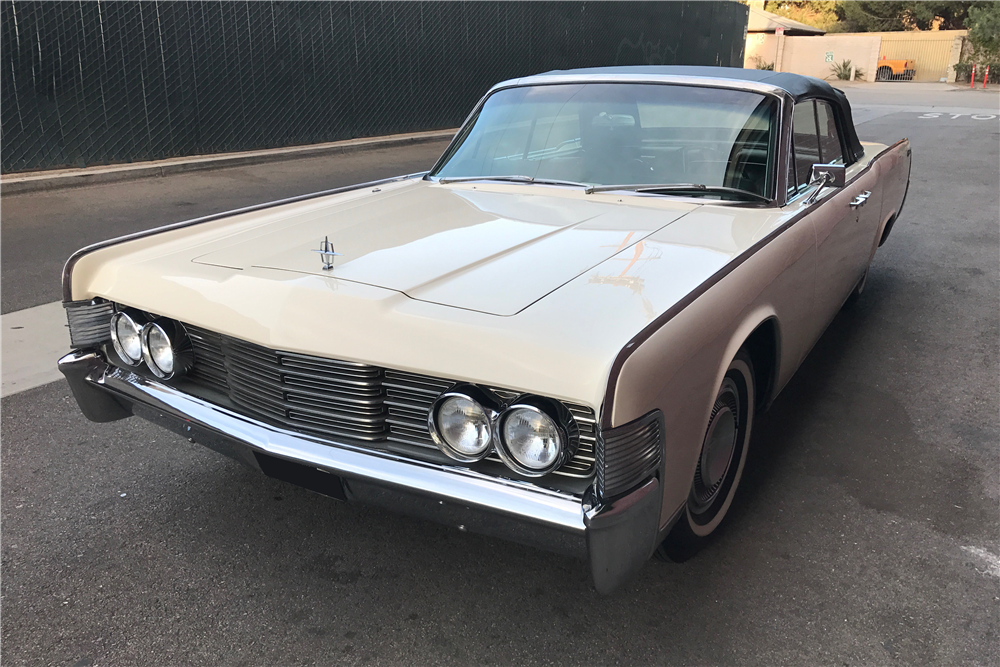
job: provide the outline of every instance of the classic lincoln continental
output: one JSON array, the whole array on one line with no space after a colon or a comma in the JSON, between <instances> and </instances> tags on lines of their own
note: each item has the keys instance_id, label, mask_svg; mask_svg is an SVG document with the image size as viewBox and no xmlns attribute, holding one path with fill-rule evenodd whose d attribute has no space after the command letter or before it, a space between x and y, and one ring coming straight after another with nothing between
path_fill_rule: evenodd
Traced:
<instances>
[{"instance_id":1,"label":"classic lincoln continental","mask_svg":"<svg viewBox=\"0 0 1000 667\"><path fill-rule=\"evenodd\" d=\"M846 96L823 81L791 74L712 67L623 67L559 71L498 83L483 97L431 171L302 196L170 225L86 247L68 259L62 279L73 350L58 362L85 416L97 422L139 415L270 475L342 500L365 503L587 559L596 590L609 593L633 576L654 553L680 561L698 552L728 513L744 469L754 418L773 401L841 307L863 291L871 260L900 213L909 183L910 147L905 139L890 146L859 142Z\"/></svg>"}]
</instances>

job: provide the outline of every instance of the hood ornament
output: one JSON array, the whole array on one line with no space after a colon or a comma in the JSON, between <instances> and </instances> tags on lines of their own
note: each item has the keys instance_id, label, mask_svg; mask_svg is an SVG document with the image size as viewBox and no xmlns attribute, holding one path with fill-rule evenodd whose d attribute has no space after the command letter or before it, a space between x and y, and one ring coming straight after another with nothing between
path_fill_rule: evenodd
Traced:
<instances>
[{"instance_id":1,"label":"hood ornament","mask_svg":"<svg viewBox=\"0 0 1000 667\"><path fill-rule=\"evenodd\" d=\"M313 252L319 253L323 270L332 270L334 267L334 257L342 255L339 253L335 252L333 244L329 242L328 236L326 236L322 242L321 240L319 249L314 249Z\"/></svg>"}]
</instances>

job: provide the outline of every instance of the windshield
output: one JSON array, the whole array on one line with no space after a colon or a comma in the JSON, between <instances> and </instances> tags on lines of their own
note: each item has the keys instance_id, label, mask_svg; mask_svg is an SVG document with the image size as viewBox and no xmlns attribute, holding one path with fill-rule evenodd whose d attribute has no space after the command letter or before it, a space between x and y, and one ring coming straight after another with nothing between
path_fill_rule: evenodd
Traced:
<instances>
[{"instance_id":1,"label":"windshield","mask_svg":"<svg viewBox=\"0 0 1000 667\"><path fill-rule=\"evenodd\" d=\"M733 192L711 190L715 187L744 191L760 198L771 193L778 103L771 97L744 91L676 85L617 83L589 83L518 87L501 90L490 96L464 133L430 175L447 179L479 177L518 177L524 180L575 182L593 186L614 185L697 185L689 191L673 190L684 195L734 199Z\"/></svg>"}]
</instances>

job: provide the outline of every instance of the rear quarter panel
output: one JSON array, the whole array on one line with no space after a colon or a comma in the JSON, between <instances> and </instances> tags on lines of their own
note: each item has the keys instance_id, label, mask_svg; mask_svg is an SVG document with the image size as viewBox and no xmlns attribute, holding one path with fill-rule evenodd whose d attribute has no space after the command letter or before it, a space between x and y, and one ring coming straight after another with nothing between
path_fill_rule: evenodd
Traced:
<instances>
[{"instance_id":1,"label":"rear quarter panel","mask_svg":"<svg viewBox=\"0 0 1000 667\"><path fill-rule=\"evenodd\" d=\"M882 184L882 197L879 230L876 236L876 244L880 244L884 239L886 227L898 216L902 208L909 184L912 159L912 153L909 140L903 139L887 149L879 159Z\"/></svg>"}]
</instances>

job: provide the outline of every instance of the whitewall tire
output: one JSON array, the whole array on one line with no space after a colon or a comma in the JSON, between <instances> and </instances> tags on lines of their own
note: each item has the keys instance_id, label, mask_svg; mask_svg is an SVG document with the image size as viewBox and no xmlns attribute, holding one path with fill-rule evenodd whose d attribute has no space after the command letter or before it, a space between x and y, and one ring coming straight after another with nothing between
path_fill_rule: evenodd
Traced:
<instances>
[{"instance_id":1,"label":"whitewall tire","mask_svg":"<svg viewBox=\"0 0 1000 667\"><path fill-rule=\"evenodd\" d=\"M731 505L741 479L748 452L756 403L753 366L750 357L741 349L729 366L717 393L706 429L694 477L683 513L658 551L659 556L677 562L685 561L699 551L724 519Z\"/></svg>"}]
</instances>

